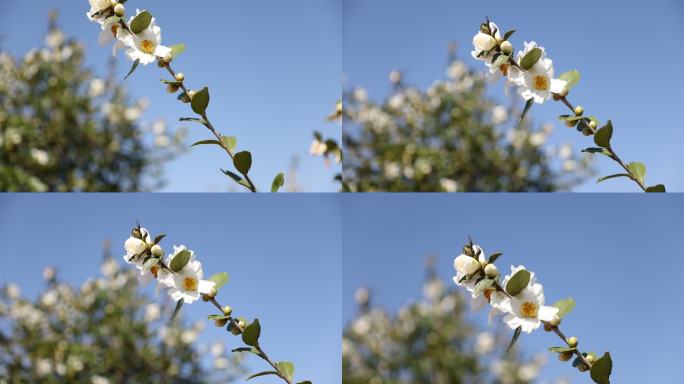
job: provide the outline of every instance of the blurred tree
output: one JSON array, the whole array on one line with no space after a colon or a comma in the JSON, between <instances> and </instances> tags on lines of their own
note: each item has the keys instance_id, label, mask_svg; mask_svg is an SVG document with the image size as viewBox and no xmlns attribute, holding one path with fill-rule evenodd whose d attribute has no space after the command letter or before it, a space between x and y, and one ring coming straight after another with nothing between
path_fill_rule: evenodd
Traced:
<instances>
[{"instance_id":1,"label":"blurred tree","mask_svg":"<svg viewBox=\"0 0 684 384\"><path fill-rule=\"evenodd\" d=\"M11 282L0 292L0 383L81 383L96 384L119 383L219 383L233 382L244 373L240 356L228 357L223 343L218 342L210 345L197 347L196 341L206 322L200 321L189 327L180 324L178 316L172 326L167 323L174 308L160 306L154 301L139 293L138 271L130 268L120 269L112 258L106 257L101 266L102 277L89 279L79 288L60 281L51 267L43 272L48 285L35 301L22 298L19 287ZM212 367L204 366L211 361Z\"/></svg>"},{"instance_id":2,"label":"blurred tree","mask_svg":"<svg viewBox=\"0 0 684 384\"><path fill-rule=\"evenodd\" d=\"M447 289L430 268L424 287L424 299L404 306L394 316L372 305L369 291L364 289L357 291L356 298L359 308L358 316L347 325L343 335L343 383L348 384L431 384L487 383L513 384L531 383L535 378L546 359L542 354L529 361L520 360L514 348L504 360L504 353L511 335L501 329L499 335L489 331L479 331L465 319L466 301L459 291Z\"/></svg>"},{"instance_id":3,"label":"blurred tree","mask_svg":"<svg viewBox=\"0 0 684 384\"><path fill-rule=\"evenodd\" d=\"M425 91L405 85L399 72L391 72L392 93L380 104L369 100L364 89L355 87L345 95L343 188L347 191L450 191L548 191L565 190L591 176L589 157L576 158L571 147L567 145L560 148L544 145L553 127L549 124L540 129L531 129L528 117L520 124L516 124L520 111L500 105L486 95L486 83L482 75L471 70L452 53L446 79L437 81Z\"/></svg>"},{"instance_id":4,"label":"blurred tree","mask_svg":"<svg viewBox=\"0 0 684 384\"><path fill-rule=\"evenodd\" d=\"M147 103L143 100L131 103L123 86L115 81L113 71L108 80L95 77L84 65L84 49L81 43L65 38L63 32L58 28L53 13L46 39L46 48L30 50L23 59L16 58L7 52L0 52L0 191L136 191L160 187L159 165L180 153L184 129L170 134L161 120L147 126L138 122Z\"/></svg>"}]
</instances>

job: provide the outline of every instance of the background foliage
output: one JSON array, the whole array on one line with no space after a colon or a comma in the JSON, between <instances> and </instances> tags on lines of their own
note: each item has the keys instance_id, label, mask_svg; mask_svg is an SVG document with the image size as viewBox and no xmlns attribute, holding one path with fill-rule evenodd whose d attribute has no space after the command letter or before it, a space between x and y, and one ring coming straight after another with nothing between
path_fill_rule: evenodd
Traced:
<instances>
[{"instance_id":1,"label":"background foliage","mask_svg":"<svg viewBox=\"0 0 684 384\"><path fill-rule=\"evenodd\" d=\"M168 132L164 122L160 120L150 124L140 123L140 117L147 104L145 100L131 101L122 85L114 78L112 69L108 79L99 78L84 66L84 46L73 39L67 39L57 25L53 13L44 48L30 50L23 58L13 57L9 52L0 52L0 191L136 191L157 188L161 185L159 164L177 155L181 150L184 131Z\"/></svg>"},{"instance_id":2,"label":"background foliage","mask_svg":"<svg viewBox=\"0 0 684 384\"><path fill-rule=\"evenodd\" d=\"M36 300L23 298L19 287L9 282L0 293L0 383L218 383L233 382L244 373L239 355L228 356L224 344L219 342L209 345L198 345L196 341L206 322L200 321L189 327L177 318L173 324L168 323L173 307L157 305L158 300L140 294L137 269L121 268L111 257L106 257L101 265L102 277L88 279L79 287L60 281L53 268L45 268L46 287Z\"/></svg>"},{"instance_id":3,"label":"background foliage","mask_svg":"<svg viewBox=\"0 0 684 384\"><path fill-rule=\"evenodd\" d=\"M553 129L552 124L533 129L528 117L519 124L517 120L521 112L517 108L500 105L486 94L487 86L482 74L474 71L452 54L445 79L438 80L425 91L405 84L399 72L390 73L392 92L381 104L371 101L363 88L352 89L345 94L344 176L344 189L348 191L538 191L542 192L565 190L579 183L591 174L588 156L578 157L570 145L558 147L545 144Z\"/></svg>"},{"instance_id":4,"label":"background foliage","mask_svg":"<svg viewBox=\"0 0 684 384\"><path fill-rule=\"evenodd\" d=\"M345 327L343 341L343 382L350 384L379 384L422 383L427 384L487 383L520 384L533 382L546 359L544 354L529 360L521 359L514 349L507 357L503 355L511 336L503 330L494 332L479 330L466 319L467 301L455 288L446 288L433 271L429 270L423 289L424 297L401 308L397 314L391 314L373 304L368 289L357 290L356 298L359 308L358 316Z\"/></svg>"}]
</instances>

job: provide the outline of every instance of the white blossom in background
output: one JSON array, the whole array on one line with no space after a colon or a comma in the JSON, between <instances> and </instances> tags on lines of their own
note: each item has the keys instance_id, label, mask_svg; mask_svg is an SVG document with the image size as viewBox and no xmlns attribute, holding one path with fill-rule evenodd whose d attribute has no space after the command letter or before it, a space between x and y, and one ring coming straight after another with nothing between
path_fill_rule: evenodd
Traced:
<instances>
[{"instance_id":1,"label":"white blossom in background","mask_svg":"<svg viewBox=\"0 0 684 384\"><path fill-rule=\"evenodd\" d=\"M49 155L46 151L34 148L30 150L30 154L33 159L40 165L44 166L48 164L49 160Z\"/></svg>"}]
</instances>

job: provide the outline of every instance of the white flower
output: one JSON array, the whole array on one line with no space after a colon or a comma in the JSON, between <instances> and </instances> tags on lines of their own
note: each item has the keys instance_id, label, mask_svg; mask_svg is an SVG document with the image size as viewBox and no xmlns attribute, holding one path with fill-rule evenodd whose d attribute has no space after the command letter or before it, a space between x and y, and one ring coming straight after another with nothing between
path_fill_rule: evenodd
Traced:
<instances>
[{"instance_id":1,"label":"white flower","mask_svg":"<svg viewBox=\"0 0 684 384\"><path fill-rule=\"evenodd\" d=\"M490 62L493 54L491 53L485 55L481 55L482 51L483 52L489 51L497 45L496 39L500 39L500 33L498 28L495 23L489 21L489 26L490 30L494 32L494 37L481 31L479 31L473 38L473 45L475 49L470 53L475 59L483 61Z\"/></svg>"},{"instance_id":2,"label":"white flower","mask_svg":"<svg viewBox=\"0 0 684 384\"><path fill-rule=\"evenodd\" d=\"M48 164L49 160L50 160L49 155L46 151L34 148L30 150L30 154L31 156L39 165L44 166Z\"/></svg>"},{"instance_id":3,"label":"white flower","mask_svg":"<svg viewBox=\"0 0 684 384\"><path fill-rule=\"evenodd\" d=\"M203 280L203 272L201 262L195 259L194 252L182 245L178 247L174 246L174 252L168 256L167 263L170 265L174 257L183 251L188 251L191 255L187 264L179 271L175 273L169 273L165 271L158 276L161 284L169 288L168 294L173 300L177 301L183 299L185 304L189 304L200 298L200 294L209 294L215 285L215 281Z\"/></svg>"},{"instance_id":4,"label":"white flower","mask_svg":"<svg viewBox=\"0 0 684 384\"><path fill-rule=\"evenodd\" d=\"M529 52L535 48L540 48L542 52L540 59L528 70L522 71L512 71L508 78L519 87L518 92L523 99L528 100L533 99L535 102L540 104L549 99L553 93L560 93L567 84L565 80L554 79L554 69L552 60L546 57L545 51L543 47L537 47L536 42L525 42L525 47L523 51L518 53L517 58L518 62Z\"/></svg>"},{"instance_id":5,"label":"white flower","mask_svg":"<svg viewBox=\"0 0 684 384\"><path fill-rule=\"evenodd\" d=\"M142 239L131 236L126 240L124 244L124 248L126 252L124 259L127 263L131 263L138 264L136 258L133 256L137 256L143 253L147 248L146 238L149 238L149 232L144 228L140 228ZM133 258L133 260L129 259Z\"/></svg>"},{"instance_id":6,"label":"white flower","mask_svg":"<svg viewBox=\"0 0 684 384\"><path fill-rule=\"evenodd\" d=\"M327 150L327 146L324 142L320 141L316 138L311 144L309 151L311 155L318 156L324 155Z\"/></svg>"},{"instance_id":7,"label":"white flower","mask_svg":"<svg viewBox=\"0 0 684 384\"><path fill-rule=\"evenodd\" d=\"M471 275L478 271L483 265L478 261L477 256L484 254L480 247L476 245L473 245L473 249L475 253L476 257L468 256L469 255L462 254L456 257L454 261L454 267L457 273L453 278L453 280L456 284L465 288L470 292L474 294L475 284L475 279L468 279L463 282L463 278L468 275Z\"/></svg>"},{"instance_id":8,"label":"white flower","mask_svg":"<svg viewBox=\"0 0 684 384\"><path fill-rule=\"evenodd\" d=\"M504 314L503 320L512 330L521 327L524 332L529 333L540 327L543 321L549 321L558 313L559 309L551 306L544 306L545 299L542 285L536 281L534 273L530 272L530 283L517 295L511 298L500 292L493 293L490 301L493 307ZM513 275L520 270L525 270L524 266L511 267L511 274L505 277L501 285L505 287L508 282Z\"/></svg>"},{"instance_id":9,"label":"white flower","mask_svg":"<svg viewBox=\"0 0 684 384\"><path fill-rule=\"evenodd\" d=\"M97 14L113 6L112 5L111 0L89 0L89 5L90 3L91 8L87 15L90 21L102 23L104 20L104 16Z\"/></svg>"},{"instance_id":10,"label":"white flower","mask_svg":"<svg viewBox=\"0 0 684 384\"><path fill-rule=\"evenodd\" d=\"M144 30L138 34L132 34L121 29L118 30L117 37L127 48L125 52L129 59L133 61L139 60L141 64L146 65L155 62L157 57L164 57L171 53L171 48L161 45L161 28L156 25L154 17L149 26ZM131 16L131 21L136 17ZM141 12L138 10L136 16Z\"/></svg>"}]
</instances>

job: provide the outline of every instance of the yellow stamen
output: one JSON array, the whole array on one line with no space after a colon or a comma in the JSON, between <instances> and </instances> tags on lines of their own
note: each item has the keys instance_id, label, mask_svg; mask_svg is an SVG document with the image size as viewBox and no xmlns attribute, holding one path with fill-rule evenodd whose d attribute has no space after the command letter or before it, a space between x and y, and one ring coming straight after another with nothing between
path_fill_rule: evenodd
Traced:
<instances>
[{"instance_id":1,"label":"yellow stamen","mask_svg":"<svg viewBox=\"0 0 684 384\"><path fill-rule=\"evenodd\" d=\"M155 43L150 40L143 40L141 43L141 51L145 52L143 53L152 54L155 50Z\"/></svg>"},{"instance_id":2,"label":"yellow stamen","mask_svg":"<svg viewBox=\"0 0 684 384\"><path fill-rule=\"evenodd\" d=\"M120 26L118 24L114 24L113 26L112 24L111 31L114 36L118 35L117 34L118 30Z\"/></svg>"},{"instance_id":3,"label":"yellow stamen","mask_svg":"<svg viewBox=\"0 0 684 384\"><path fill-rule=\"evenodd\" d=\"M497 290L494 288L486 288L483 293L484 296L488 302L491 300L491 295Z\"/></svg>"},{"instance_id":4,"label":"yellow stamen","mask_svg":"<svg viewBox=\"0 0 684 384\"><path fill-rule=\"evenodd\" d=\"M158 276L159 267L155 265L150 268L150 272L156 279Z\"/></svg>"},{"instance_id":5,"label":"yellow stamen","mask_svg":"<svg viewBox=\"0 0 684 384\"><path fill-rule=\"evenodd\" d=\"M536 318L538 314L538 310L539 308L537 304L530 302L524 302L520 307L522 315L528 318Z\"/></svg>"},{"instance_id":6,"label":"yellow stamen","mask_svg":"<svg viewBox=\"0 0 684 384\"><path fill-rule=\"evenodd\" d=\"M536 90L539 90L544 91L548 90L550 85L549 82L549 78L546 76L544 76L539 75L534 77L533 81L533 85Z\"/></svg>"},{"instance_id":7,"label":"yellow stamen","mask_svg":"<svg viewBox=\"0 0 684 384\"><path fill-rule=\"evenodd\" d=\"M510 66L509 64L502 64L499 68L503 75L506 76L508 75L508 71Z\"/></svg>"},{"instance_id":8,"label":"yellow stamen","mask_svg":"<svg viewBox=\"0 0 684 384\"><path fill-rule=\"evenodd\" d=\"M183 280L183 286L186 291L196 291L198 287L198 281L196 278L192 277L185 277Z\"/></svg>"}]
</instances>

